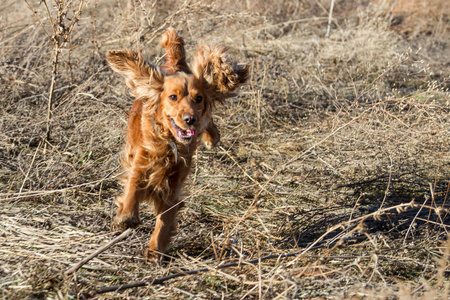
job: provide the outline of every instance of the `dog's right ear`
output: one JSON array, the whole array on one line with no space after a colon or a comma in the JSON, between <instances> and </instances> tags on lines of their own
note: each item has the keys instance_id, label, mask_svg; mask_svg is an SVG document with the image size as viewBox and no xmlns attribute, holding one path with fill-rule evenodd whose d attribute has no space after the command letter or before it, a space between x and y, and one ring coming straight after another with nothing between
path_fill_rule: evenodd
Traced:
<instances>
[{"instance_id":1,"label":"dog's right ear","mask_svg":"<svg viewBox=\"0 0 450 300\"><path fill-rule=\"evenodd\" d=\"M135 97L145 96L155 91L162 92L163 88L164 78L165 76L163 71L158 67L146 63L140 50L138 52L128 49L124 50L118 51L108 51L107 56L107 61L112 70L125 76L125 80L128 87L132 90Z\"/></svg>"}]
</instances>

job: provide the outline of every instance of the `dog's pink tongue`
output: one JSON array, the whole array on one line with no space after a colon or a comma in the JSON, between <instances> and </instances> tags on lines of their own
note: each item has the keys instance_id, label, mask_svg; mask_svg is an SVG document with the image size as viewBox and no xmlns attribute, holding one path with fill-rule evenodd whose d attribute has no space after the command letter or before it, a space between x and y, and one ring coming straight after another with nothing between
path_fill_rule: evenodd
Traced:
<instances>
[{"instance_id":1,"label":"dog's pink tongue","mask_svg":"<svg viewBox=\"0 0 450 300\"><path fill-rule=\"evenodd\" d=\"M193 136L194 136L196 132L196 130L187 129L185 130L186 136L190 136L188 137Z\"/></svg>"}]
</instances>

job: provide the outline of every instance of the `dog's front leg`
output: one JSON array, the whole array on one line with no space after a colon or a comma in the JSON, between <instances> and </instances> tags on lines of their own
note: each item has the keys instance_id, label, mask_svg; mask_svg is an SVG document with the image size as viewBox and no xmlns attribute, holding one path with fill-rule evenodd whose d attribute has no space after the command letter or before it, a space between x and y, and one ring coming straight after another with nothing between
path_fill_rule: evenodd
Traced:
<instances>
[{"instance_id":1,"label":"dog's front leg","mask_svg":"<svg viewBox=\"0 0 450 300\"><path fill-rule=\"evenodd\" d=\"M145 196L145 189L138 189L140 175L135 172L130 172L126 183L125 188L124 194L116 199L115 203L118 207L111 228L113 230L123 230L127 228L133 228L140 224L139 209L139 203Z\"/></svg>"},{"instance_id":2,"label":"dog's front leg","mask_svg":"<svg viewBox=\"0 0 450 300\"><path fill-rule=\"evenodd\" d=\"M149 246L144 255L147 261L153 262L157 262L160 260L161 256L166 250L170 242L172 236L176 233L177 223L177 214L179 210L183 205L177 201L174 201L172 205L164 202L162 203L155 203L156 222L155 229L151 237L150 241Z\"/></svg>"},{"instance_id":3,"label":"dog's front leg","mask_svg":"<svg viewBox=\"0 0 450 300\"><path fill-rule=\"evenodd\" d=\"M217 145L220 140L220 133L217 127L213 122L212 120L211 120L202 136L202 140L207 149L211 149Z\"/></svg>"}]
</instances>

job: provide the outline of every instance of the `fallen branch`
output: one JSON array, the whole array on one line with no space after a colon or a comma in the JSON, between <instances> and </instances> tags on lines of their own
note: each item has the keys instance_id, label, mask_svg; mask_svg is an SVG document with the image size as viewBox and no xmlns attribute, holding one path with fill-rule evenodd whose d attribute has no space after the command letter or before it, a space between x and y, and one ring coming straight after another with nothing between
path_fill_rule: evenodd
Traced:
<instances>
[{"instance_id":1,"label":"fallen branch","mask_svg":"<svg viewBox=\"0 0 450 300\"><path fill-rule=\"evenodd\" d=\"M278 255L280 254L271 255L243 262L241 261L237 261L226 264L220 265L214 268L205 268L189 271L182 272L169 275L164 277L158 278L151 280L143 281L127 284L116 286L106 287L96 290L84 295L86 297L92 297L93 295L105 293L110 292L116 292L135 287L140 287L150 285L154 285L161 284L168 280L175 278L189 275L193 275L206 272L213 270L218 270L241 265L254 264L265 260L277 258L278 259L296 256L304 252L304 251L299 252L284 254Z\"/></svg>"},{"instance_id":2,"label":"fallen branch","mask_svg":"<svg viewBox=\"0 0 450 300\"><path fill-rule=\"evenodd\" d=\"M71 274L78 270L79 268L98 255L111 247L126 237L133 231L130 227L117 237L109 242L109 243L103 246L91 254L71 268L64 273L66 276Z\"/></svg>"}]
</instances>

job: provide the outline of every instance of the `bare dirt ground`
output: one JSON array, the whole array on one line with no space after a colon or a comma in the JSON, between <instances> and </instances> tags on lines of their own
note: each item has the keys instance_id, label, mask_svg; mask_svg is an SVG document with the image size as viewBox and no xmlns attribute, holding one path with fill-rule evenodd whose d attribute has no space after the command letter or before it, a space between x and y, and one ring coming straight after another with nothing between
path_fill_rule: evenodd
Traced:
<instances>
[{"instance_id":1,"label":"bare dirt ground","mask_svg":"<svg viewBox=\"0 0 450 300\"><path fill-rule=\"evenodd\" d=\"M27 1L4 0L0 4L0 292L3 299L158 299L446 299L450 298L449 232L450 226L450 22L447 1L335 1L330 21L331 1L319 0L290 1L228 0L206 1L153 0ZM141 257L155 222L150 205L142 213L142 225L124 239L67 276L63 272L119 235L109 230L114 210L114 199L120 192L120 154L123 143L128 109L133 101L122 79L105 66L105 52L112 49L142 49L150 62L162 62L159 37L169 27L174 27L186 40L188 53L192 56L198 41L229 46L232 55L251 65L251 78L239 95L214 112L222 137L219 147L211 151L200 149L183 198L186 204L179 221L179 231L170 248L166 264L156 266L145 263ZM97 294L100 288L156 279L177 273L206 268L210 271L178 277L156 284ZM53 94L49 139L47 138L49 94ZM257 261L261 256L294 254ZM239 262L239 266L216 268L229 262Z\"/></svg>"}]
</instances>

